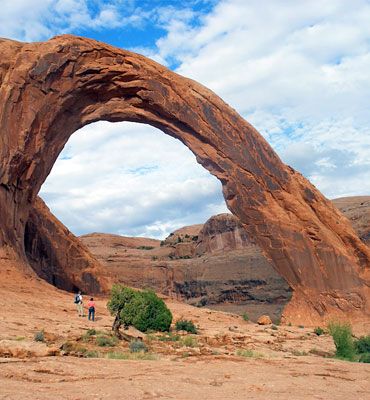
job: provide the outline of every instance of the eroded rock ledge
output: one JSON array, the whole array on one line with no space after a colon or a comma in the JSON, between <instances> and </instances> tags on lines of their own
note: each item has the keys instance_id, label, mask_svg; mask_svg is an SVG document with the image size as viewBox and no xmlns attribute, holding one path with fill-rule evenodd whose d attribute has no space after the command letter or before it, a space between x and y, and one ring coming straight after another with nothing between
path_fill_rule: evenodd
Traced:
<instances>
[{"instance_id":1,"label":"eroded rock ledge","mask_svg":"<svg viewBox=\"0 0 370 400\"><path fill-rule=\"evenodd\" d=\"M22 43L4 39L0 39L0 127L1 131L0 162L0 231L1 257L8 257L22 269L27 263L24 247L25 226L39 190L68 139L78 128L98 120L119 121L125 120L149 124L182 141L197 156L197 161L221 181L225 198L229 208L238 218L272 264L294 290L293 298L284 311L285 318L293 322L313 322L337 315L355 319L369 317L370 309L369 277L370 271L370 250L358 237L348 222L326 198L300 174L283 164L268 144L257 131L211 91L193 81L180 76L149 59L93 40L66 35L38 43Z\"/></svg>"}]
</instances>

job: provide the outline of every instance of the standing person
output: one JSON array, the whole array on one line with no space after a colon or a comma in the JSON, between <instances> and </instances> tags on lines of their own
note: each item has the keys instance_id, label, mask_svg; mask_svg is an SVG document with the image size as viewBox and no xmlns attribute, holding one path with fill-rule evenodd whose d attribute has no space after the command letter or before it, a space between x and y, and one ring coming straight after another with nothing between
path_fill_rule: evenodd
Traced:
<instances>
[{"instance_id":1,"label":"standing person","mask_svg":"<svg viewBox=\"0 0 370 400\"><path fill-rule=\"evenodd\" d=\"M79 317L83 317L83 305L81 291L79 291L75 298L75 302L77 306L78 314Z\"/></svg>"},{"instance_id":2,"label":"standing person","mask_svg":"<svg viewBox=\"0 0 370 400\"><path fill-rule=\"evenodd\" d=\"M88 319L90 320L91 317L92 321L94 321L95 313L95 303L92 297L88 303L88 307L89 313Z\"/></svg>"}]
</instances>

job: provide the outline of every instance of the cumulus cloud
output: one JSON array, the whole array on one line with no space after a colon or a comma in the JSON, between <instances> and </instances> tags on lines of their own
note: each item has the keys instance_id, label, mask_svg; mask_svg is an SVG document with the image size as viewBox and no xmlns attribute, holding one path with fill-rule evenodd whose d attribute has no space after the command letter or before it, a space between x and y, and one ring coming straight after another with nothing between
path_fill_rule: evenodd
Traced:
<instances>
[{"instance_id":1,"label":"cumulus cloud","mask_svg":"<svg viewBox=\"0 0 370 400\"><path fill-rule=\"evenodd\" d=\"M179 141L166 135L155 128L133 123L114 123L100 122L85 127L73 135L58 159L42 189L40 194L55 214L76 234L83 234L95 231L111 232L131 236L147 236L164 238L172 231L184 225L202 223L212 215L227 211L221 192L221 183L196 162L194 155Z\"/></svg>"},{"instance_id":2,"label":"cumulus cloud","mask_svg":"<svg viewBox=\"0 0 370 400\"><path fill-rule=\"evenodd\" d=\"M22 41L34 41L45 40L55 35L68 33L81 34L86 34L91 30L113 29L117 28L126 29L133 26L138 27L151 13L138 6L139 2L127 0L26 0L1 0L2 11L0 15L0 37L4 37Z\"/></svg>"}]
</instances>

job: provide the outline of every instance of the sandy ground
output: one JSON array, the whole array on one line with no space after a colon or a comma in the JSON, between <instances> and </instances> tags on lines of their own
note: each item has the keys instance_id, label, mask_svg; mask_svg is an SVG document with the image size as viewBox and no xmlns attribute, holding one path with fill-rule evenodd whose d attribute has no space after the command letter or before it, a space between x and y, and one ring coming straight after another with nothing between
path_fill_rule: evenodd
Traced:
<instances>
[{"instance_id":1,"label":"sandy ground","mask_svg":"<svg viewBox=\"0 0 370 400\"><path fill-rule=\"evenodd\" d=\"M188 347L180 342L162 342L156 337L147 344L155 360L131 360L77 357L77 353L66 353L58 349L66 342L81 343L81 337L91 328L109 333L113 319L106 310L106 298L96 298L97 308L97 320L93 323L84 318L79 318L73 300L74 295L56 289L34 278L25 280L9 268L2 270L0 286L0 349L9 346L20 347L18 357L3 355L0 359L0 399L185 399L281 399L370 400L370 364L352 363L323 357L333 353L335 347L329 335L315 336L312 328L259 326L234 315L167 301L176 321L180 317L192 319L199 328L199 334L193 337L196 345ZM34 341L34 334L41 330L45 331L46 344L39 344ZM118 344L118 348L123 351L127 350L127 344ZM49 350L57 356L45 356ZM248 357L239 354L248 351Z\"/></svg>"}]
</instances>

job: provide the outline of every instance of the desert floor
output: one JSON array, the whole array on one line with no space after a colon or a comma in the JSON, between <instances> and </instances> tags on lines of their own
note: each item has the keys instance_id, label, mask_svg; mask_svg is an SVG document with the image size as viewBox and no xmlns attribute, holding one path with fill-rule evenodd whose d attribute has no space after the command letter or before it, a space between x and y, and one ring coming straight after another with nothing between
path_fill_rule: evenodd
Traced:
<instances>
[{"instance_id":1,"label":"desert floor","mask_svg":"<svg viewBox=\"0 0 370 400\"><path fill-rule=\"evenodd\" d=\"M106 359L109 350L130 356L127 342L120 342L113 349L97 347L92 336L86 343L82 339L90 328L109 334L113 320L105 306L108 298L96 297L97 318L94 323L78 316L72 294L61 291L33 277L26 280L10 268L3 268L0 286L0 399L185 399L234 399L287 399L364 400L370 399L370 364L354 363L328 358L334 351L333 341L329 335L315 336L312 327L264 326L245 321L236 315L200 308L196 308L173 301L165 300L176 320L180 318L192 319L199 328L199 335L182 334L175 340L164 340L166 335L154 334L144 337L151 359ZM82 346L98 351L100 358L88 358L81 350ZM44 329L46 343L35 343L34 334ZM89 296L85 295L85 305Z\"/></svg>"}]
</instances>

